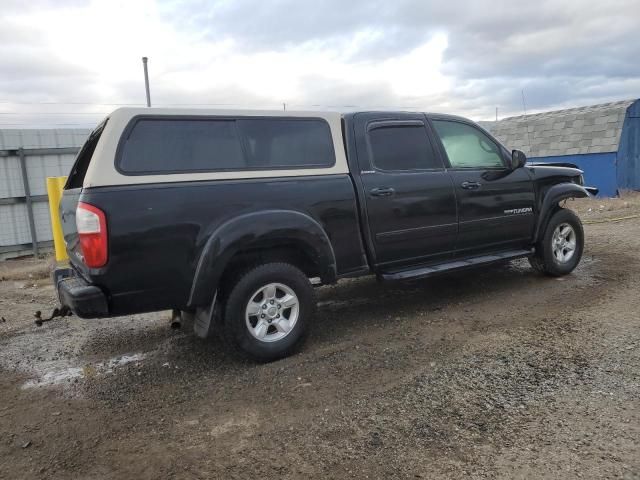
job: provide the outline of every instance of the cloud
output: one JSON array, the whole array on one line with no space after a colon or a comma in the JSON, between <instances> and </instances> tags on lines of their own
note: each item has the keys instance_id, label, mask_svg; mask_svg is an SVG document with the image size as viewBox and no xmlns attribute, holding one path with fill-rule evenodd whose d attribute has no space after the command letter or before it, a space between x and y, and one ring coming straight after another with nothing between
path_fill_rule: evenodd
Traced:
<instances>
[{"instance_id":1,"label":"cloud","mask_svg":"<svg viewBox=\"0 0 640 480\"><path fill-rule=\"evenodd\" d=\"M30 112L29 123L38 112L65 109L65 116L43 115L42 124L63 118L90 125L115 105L81 105L45 106L41 102L69 102L93 104L144 103L140 56L149 55L153 104L216 104L278 108L285 102L293 108L399 108L457 113L480 119L493 117L497 105L502 115L521 113L523 89L529 111L637 97L640 90L640 42L636 22L640 14L640 4L634 0L611 0L604 2L577 0L463 0L444 2L437 0L325 0L321 2L296 0L136 0L77 0L4 1L0 34L0 100L3 113L0 123Z\"/></svg>"}]
</instances>

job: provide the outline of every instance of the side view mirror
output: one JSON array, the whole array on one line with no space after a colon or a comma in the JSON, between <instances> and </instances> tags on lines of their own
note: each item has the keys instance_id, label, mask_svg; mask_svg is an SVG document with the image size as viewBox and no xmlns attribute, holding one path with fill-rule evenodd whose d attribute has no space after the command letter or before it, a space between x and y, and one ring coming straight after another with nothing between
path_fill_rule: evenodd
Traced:
<instances>
[{"instance_id":1,"label":"side view mirror","mask_svg":"<svg viewBox=\"0 0 640 480\"><path fill-rule=\"evenodd\" d=\"M526 164L527 160L526 156L522 151L518 150L513 150L512 153L511 162L511 166L512 170L514 170L522 167Z\"/></svg>"}]
</instances>

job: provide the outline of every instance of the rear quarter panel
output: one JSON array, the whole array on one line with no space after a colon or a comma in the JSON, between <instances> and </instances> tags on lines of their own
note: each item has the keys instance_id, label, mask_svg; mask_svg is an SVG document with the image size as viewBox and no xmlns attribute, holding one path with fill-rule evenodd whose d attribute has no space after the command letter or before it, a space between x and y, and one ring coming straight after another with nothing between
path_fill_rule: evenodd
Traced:
<instances>
[{"instance_id":1,"label":"rear quarter panel","mask_svg":"<svg viewBox=\"0 0 640 480\"><path fill-rule=\"evenodd\" d=\"M323 227L333 246L339 275L362 268L363 255L353 186L348 174L335 175L283 178L211 181L86 188L81 195L81 201L97 206L106 213L109 238L109 260L104 268L85 272L91 282L105 289L110 295L113 314L186 307L198 262L205 246L212 233L221 225L239 215L271 209L293 209L310 216Z\"/></svg>"}]
</instances>

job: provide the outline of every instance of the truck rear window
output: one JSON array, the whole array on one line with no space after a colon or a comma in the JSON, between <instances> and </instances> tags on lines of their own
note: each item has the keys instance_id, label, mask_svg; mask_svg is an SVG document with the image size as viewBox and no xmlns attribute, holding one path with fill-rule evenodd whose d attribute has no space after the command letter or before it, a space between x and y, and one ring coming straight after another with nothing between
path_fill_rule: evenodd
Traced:
<instances>
[{"instance_id":1,"label":"truck rear window","mask_svg":"<svg viewBox=\"0 0 640 480\"><path fill-rule=\"evenodd\" d=\"M317 168L333 166L336 160L329 125L321 119L282 119L278 118L224 119L161 119L143 118L137 120L127 133L120 146L115 164L120 172L130 175L241 170Z\"/></svg>"},{"instance_id":2,"label":"truck rear window","mask_svg":"<svg viewBox=\"0 0 640 480\"><path fill-rule=\"evenodd\" d=\"M64 189L68 190L82 187L86 173L94 153L96 147L108 120L105 120L91 133L80 150L76 158L73 166L68 176Z\"/></svg>"}]
</instances>

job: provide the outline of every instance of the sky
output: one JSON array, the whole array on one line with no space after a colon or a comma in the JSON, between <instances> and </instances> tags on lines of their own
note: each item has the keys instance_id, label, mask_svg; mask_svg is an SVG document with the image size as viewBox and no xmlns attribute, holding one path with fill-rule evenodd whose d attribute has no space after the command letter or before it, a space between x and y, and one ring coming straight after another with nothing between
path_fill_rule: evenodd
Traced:
<instances>
[{"instance_id":1,"label":"sky","mask_svg":"<svg viewBox=\"0 0 640 480\"><path fill-rule=\"evenodd\" d=\"M148 56L152 105L157 106L195 106L305 110L401 109L459 114L477 120L490 120L512 115L640 97L640 0L448 0L126 0L0 0L0 128L57 127L91 127L119 105L145 105L145 92L141 56Z\"/></svg>"}]
</instances>

